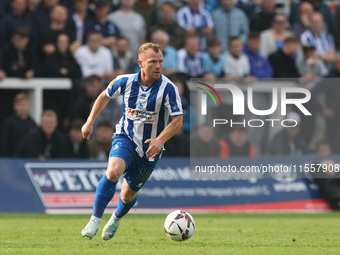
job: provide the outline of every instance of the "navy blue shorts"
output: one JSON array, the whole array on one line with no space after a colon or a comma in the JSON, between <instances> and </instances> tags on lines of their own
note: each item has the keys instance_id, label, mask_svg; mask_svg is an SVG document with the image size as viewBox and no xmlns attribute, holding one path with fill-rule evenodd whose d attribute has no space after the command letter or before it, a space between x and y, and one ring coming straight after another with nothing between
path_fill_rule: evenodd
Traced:
<instances>
[{"instance_id":1,"label":"navy blue shorts","mask_svg":"<svg viewBox=\"0 0 340 255\"><path fill-rule=\"evenodd\" d=\"M123 174L123 176L126 180L130 188L134 191L138 192L141 187L142 187L149 177L154 169L158 161L149 161L148 158L144 157L141 158L135 150L135 145L127 136L118 134L114 136L110 153L110 157L118 157L124 160L126 165L126 168Z\"/></svg>"}]
</instances>

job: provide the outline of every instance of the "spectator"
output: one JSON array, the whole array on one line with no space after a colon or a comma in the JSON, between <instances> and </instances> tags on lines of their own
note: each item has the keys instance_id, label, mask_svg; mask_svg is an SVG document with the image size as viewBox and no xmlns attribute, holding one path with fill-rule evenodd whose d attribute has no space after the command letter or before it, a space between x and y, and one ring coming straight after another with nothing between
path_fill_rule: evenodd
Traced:
<instances>
[{"instance_id":1,"label":"spectator","mask_svg":"<svg viewBox=\"0 0 340 255\"><path fill-rule=\"evenodd\" d=\"M52 158L58 158L62 157L62 135L56 130L57 124L57 115L54 111L50 110L46 110L42 113L40 127L35 128L30 131L25 137L20 144L18 149L15 154L16 157L31 158L38 158L41 160Z\"/></svg>"},{"instance_id":2,"label":"spectator","mask_svg":"<svg viewBox=\"0 0 340 255\"><path fill-rule=\"evenodd\" d=\"M2 18L4 14L8 13L10 9L10 1L12 0L3 0L1 1L0 2L0 19Z\"/></svg>"},{"instance_id":3,"label":"spectator","mask_svg":"<svg viewBox=\"0 0 340 255\"><path fill-rule=\"evenodd\" d=\"M303 33L310 27L311 17L314 11L313 8L312 4L308 2L302 2L299 8L300 18L300 20L298 20L294 23L292 25L292 31L294 35L298 38L300 38L302 34Z\"/></svg>"},{"instance_id":4,"label":"spectator","mask_svg":"<svg viewBox=\"0 0 340 255\"><path fill-rule=\"evenodd\" d=\"M241 39L237 37L231 37L229 43L229 51L225 53L225 68L224 72L225 74L225 78L230 81L236 81L246 77L249 76L250 72L250 67L248 58L243 52L243 45Z\"/></svg>"},{"instance_id":5,"label":"spectator","mask_svg":"<svg viewBox=\"0 0 340 255\"><path fill-rule=\"evenodd\" d=\"M93 159L104 160L108 158L111 148L112 138L114 130L109 121L103 121L98 124L98 125L95 131L95 138L90 139L88 142L89 157Z\"/></svg>"},{"instance_id":6,"label":"spectator","mask_svg":"<svg viewBox=\"0 0 340 255\"><path fill-rule=\"evenodd\" d=\"M260 48L259 48L261 56L267 57L281 48L286 37L292 36L292 33L287 30L288 22L287 24L286 16L283 14L276 14L273 20L273 22L271 28L264 31L260 33Z\"/></svg>"},{"instance_id":7,"label":"spectator","mask_svg":"<svg viewBox=\"0 0 340 255\"><path fill-rule=\"evenodd\" d=\"M306 30L301 36L301 45L313 45L316 49L318 55L321 60L327 63L334 63L336 56L335 48L331 37L327 33L322 30L324 22L323 23L323 18L321 14L316 12L311 15L311 24L310 29Z\"/></svg>"},{"instance_id":8,"label":"spectator","mask_svg":"<svg viewBox=\"0 0 340 255\"><path fill-rule=\"evenodd\" d=\"M135 11L143 16L144 20L145 20L147 33L150 33L150 30L151 26L157 23L158 16L157 3L158 5L157 1L150 1L140 0L136 0L133 8L134 8Z\"/></svg>"},{"instance_id":9,"label":"spectator","mask_svg":"<svg viewBox=\"0 0 340 255\"><path fill-rule=\"evenodd\" d=\"M335 29L334 28L334 18L332 12L330 8L326 2L322 0L301 0L291 5L290 18L290 24L293 24L297 22L300 18L299 7L302 3L306 2L310 2L312 4L314 11L319 12L322 14L323 18L325 21L326 27L326 31L329 33L333 34Z\"/></svg>"},{"instance_id":10,"label":"spectator","mask_svg":"<svg viewBox=\"0 0 340 255\"><path fill-rule=\"evenodd\" d=\"M317 155L326 156L332 155L332 148L328 140L326 139L324 139L320 141L316 144L316 151Z\"/></svg>"},{"instance_id":11,"label":"spectator","mask_svg":"<svg viewBox=\"0 0 340 255\"><path fill-rule=\"evenodd\" d=\"M221 51L222 51L221 43L220 42L217 38L214 37L207 40L207 51L202 54L204 69L204 78L221 78L224 76L225 62L224 56Z\"/></svg>"},{"instance_id":12,"label":"spectator","mask_svg":"<svg viewBox=\"0 0 340 255\"><path fill-rule=\"evenodd\" d=\"M198 126L195 133L193 134L191 138L190 149L190 156L193 157L221 157L225 155L227 146L225 141L221 139L220 140L215 137L214 136L213 129L211 125L205 124L201 124L203 125Z\"/></svg>"},{"instance_id":13,"label":"spectator","mask_svg":"<svg viewBox=\"0 0 340 255\"><path fill-rule=\"evenodd\" d=\"M187 137L190 136L192 130L195 130L196 127L198 122L197 115L195 108L189 104L189 100L184 95L185 89L185 85L183 80L176 78L171 79L171 80L178 89L178 90L181 100L183 112L183 124L182 133L181 133L183 137Z\"/></svg>"},{"instance_id":14,"label":"spectator","mask_svg":"<svg viewBox=\"0 0 340 255\"><path fill-rule=\"evenodd\" d=\"M251 16L250 23L250 30L253 31L261 32L270 28L271 25L276 14L275 10L276 6L275 0L262 0L261 7L260 11Z\"/></svg>"},{"instance_id":15,"label":"spectator","mask_svg":"<svg viewBox=\"0 0 340 255\"><path fill-rule=\"evenodd\" d=\"M203 8L202 4L202 0L189 0L187 5L178 10L177 15L178 24L187 31L188 36L198 36L200 41L200 50L203 51L206 49L206 43L207 37L213 33L213 29L214 25L210 13Z\"/></svg>"},{"instance_id":16,"label":"spectator","mask_svg":"<svg viewBox=\"0 0 340 255\"><path fill-rule=\"evenodd\" d=\"M204 72L202 55L199 51L199 40L197 36L188 36L185 43L185 47L178 51L177 54L178 67L178 71L187 75L188 77L197 78L202 76Z\"/></svg>"},{"instance_id":17,"label":"spectator","mask_svg":"<svg viewBox=\"0 0 340 255\"><path fill-rule=\"evenodd\" d=\"M36 10L39 5L41 1L42 0L27 0L27 8L32 12Z\"/></svg>"},{"instance_id":18,"label":"spectator","mask_svg":"<svg viewBox=\"0 0 340 255\"><path fill-rule=\"evenodd\" d=\"M152 26L149 33L148 38L150 39L153 32L159 29L163 30L168 33L170 37L169 44L171 46L175 48L178 50L184 47L185 40L186 34L186 30L181 27L177 23L174 19L174 16L176 11L173 3L169 1L167 1L161 4L161 19Z\"/></svg>"},{"instance_id":19,"label":"spectator","mask_svg":"<svg viewBox=\"0 0 340 255\"><path fill-rule=\"evenodd\" d=\"M130 48L133 54L137 56L138 50L140 45L145 42L146 32L146 25L143 16L133 10L134 0L121 0L121 4L120 9L108 15L107 18L110 22L116 24L121 32L121 35L128 39L129 41Z\"/></svg>"},{"instance_id":20,"label":"spectator","mask_svg":"<svg viewBox=\"0 0 340 255\"><path fill-rule=\"evenodd\" d=\"M247 18L243 11L234 6L234 0L221 0L222 6L214 10L212 14L212 17L214 25L214 34L220 41L224 52L228 49L229 39L232 37L239 37L243 43L246 43L249 31L249 27Z\"/></svg>"},{"instance_id":21,"label":"spectator","mask_svg":"<svg viewBox=\"0 0 340 255\"><path fill-rule=\"evenodd\" d=\"M130 49L128 40L124 37L119 37L116 42L116 46L113 50L113 61L115 68L115 75L121 75L127 73L132 73L136 72L136 68L138 67L136 58L133 54Z\"/></svg>"},{"instance_id":22,"label":"spectator","mask_svg":"<svg viewBox=\"0 0 340 255\"><path fill-rule=\"evenodd\" d=\"M89 157L88 147L87 144L87 140L82 138L81 128L84 123L83 121L78 119L79 120L74 120L71 124L69 132L65 138L63 142L62 150L63 154L63 157L68 158L80 158L85 159Z\"/></svg>"},{"instance_id":23,"label":"spectator","mask_svg":"<svg viewBox=\"0 0 340 255\"><path fill-rule=\"evenodd\" d=\"M103 37L101 43L101 45L107 47L111 49L114 48L115 44L116 38L120 36L120 32L117 26L113 23L108 21L107 18L107 14L109 13L110 9L110 4L111 3L106 0L99 0L95 2L94 14L93 18L88 20L85 24L85 36L90 32L96 31L101 33Z\"/></svg>"},{"instance_id":24,"label":"spectator","mask_svg":"<svg viewBox=\"0 0 340 255\"><path fill-rule=\"evenodd\" d=\"M84 43L85 33L85 24L89 19L90 18L88 10L89 8L89 0L75 0L74 3L73 8L74 6L74 12L72 16L75 24L76 34L76 40L82 44Z\"/></svg>"},{"instance_id":25,"label":"spectator","mask_svg":"<svg viewBox=\"0 0 340 255\"><path fill-rule=\"evenodd\" d=\"M339 136L340 122L340 104L339 100L340 92L338 78L340 78L340 57L338 57L335 62L335 66L330 71L328 75L327 74L324 80L323 80L313 88L311 92L312 94L312 103L315 103L314 108L323 115L326 120L326 138L330 140L335 140L333 139ZM324 94L325 98L325 105L323 104L321 105L318 101L314 100L319 97L320 94Z\"/></svg>"},{"instance_id":26,"label":"spectator","mask_svg":"<svg viewBox=\"0 0 340 255\"><path fill-rule=\"evenodd\" d=\"M50 15L51 21L50 26L46 30L42 31L42 37L43 51L45 56L54 53L56 49L56 45L57 37L61 34L67 34L69 38L70 42L70 48L72 53L76 48L80 46L80 43L76 41L75 27L67 27L67 20L68 16L66 7L59 5L55 5L51 11Z\"/></svg>"},{"instance_id":27,"label":"spectator","mask_svg":"<svg viewBox=\"0 0 340 255\"><path fill-rule=\"evenodd\" d=\"M37 32L37 35L38 49L42 48L42 38L46 30L47 31L48 31L51 24L51 15L50 15L53 8L59 4L59 0L42 0L41 4L32 13L33 24ZM65 28L67 31L74 29L74 24L73 19L69 18L66 23Z\"/></svg>"},{"instance_id":28,"label":"spectator","mask_svg":"<svg viewBox=\"0 0 340 255\"><path fill-rule=\"evenodd\" d=\"M297 61L297 67L300 74L304 78L300 79L300 83L304 83L312 81L316 77L323 77L328 74L328 71L323 62L318 59L315 47L312 45L307 45L303 46L303 57L300 57Z\"/></svg>"},{"instance_id":29,"label":"spectator","mask_svg":"<svg viewBox=\"0 0 340 255\"><path fill-rule=\"evenodd\" d=\"M244 53L248 56L250 67L250 75L257 78L271 78L273 74L273 71L268 59L260 55L259 50L260 40L259 33L255 31L250 33L247 41L247 45L245 45L244 49Z\"/></svg>"},{"instance_id":30,"label":"spectator","mask_svg":"<svg viewBox=\"0 0 340 255\"><path fill-rule=\"evenodd\" d=\"M72 55L69 48L70 44L68 36L65 34L61 34L57 37L56 46L56 51L46 57L45 65L45 77L69 78L81 78L81 70L79 65Z\"/></svg>"},{"instance_id":31,"label":"spectator","mask_svg":"<svg viewBox=\"0 0 340 255\"><path fill-rule=\"evenodd\" d=\"M282 155L300 155L308 153L308 148L303 139L300 131L301 119L299 115L295 112L291 112L287 114L286 118L287 120L286 125L290 127L286 127L277 134L275 136L273 140L271 145L270 154L275 155L273 154Z\"/></svg>"},{"instance_id":32,"label":"spectator","mask_svg":"<svg viewBox=\"0 0 340 255\"><path fill-rule=\"evenodd\" d=\"M115 127L119 122L123 114L122 105L119 101L118 103L118 99L111 99L106 106L100 113L96 119L93 126L93 128L94 132L97 128L100 122L104 121L108 121L110 122L112 127ZM93 105L93 103L91 106L92 109Z\"/></svg>"},{"instance_id":33,"label":"spectator","mask_svg":"<svg viewBox=\"0 0 340 255\"><path fill-rule=\"evenodd\" d=\"M85 92L79 96L79 97L74 106L73 113L73 119L81 119L85 122L90 112L92 106L96 98L99 94L101 91L101 79L99 76L95 75L91 75L85 79Z\"/></svg>"},{"instance_id":34,"label":"spectator","mask_svg":"<svg viewBox=\"0 0 340 255\"><path fill-rule=\"evenodd\" d=\"M179 130L174 136L165 143L164 148L165 148L162 154L162 157L167 157L165 158L172 157L190 157L190 145L188 139L185 138L182 134L182 130Z\"/></svg>"},{"instance_id":35,"label":"spectator","mask_svg":"<svg viewBox=\"0 0 340 255\"><path fill-rule=\"evenodd\" d=\"M86 44L77 49L74 54L74 57L80 66L81 68L83 78L93 75L97 75L104 79L108 81L112 79L113 69L113 59L110 50L103 46L101 46L102 35L98 32L90 32L87 36Z\"/></svg>"},{"instance_id":36,"label":"spectator","mask_svg":"<svg viewBox=\"0 0 340 255\"><path fill-rule=\"evenodd\" d=\"M47 56L45 62L45 69L44 76L47 77L78 79L82 78L81 77L81 70L79 65L70 52L69 45L69 40L67 34L60 34L57 39L57 48L55 52ZM44 108L55 110L58 116L59 129L63 129L68 127L68 120L69 120L72 102L70 96L71 96L70 91L66 90L44 90ZM65 102L61 105L60 102Z\"/></svg>"},{"instance_id":37,"label":"spectator","mask_svg":"<svg viewBox=\"0 0 340 255\"><path fill-rule=\"evenodd\" d=\"M261 1L247 0L235 0L236 6L237 7L243 11L246 15L248 19L251 17L252 17L259 7L258 5L262 2ZM214 0L208 0L211 2ZM215 5L216 7L216 2Z\"/></svg>"},{"instance_id":38,"label":"spectator","mask_svg":"<svg viewBox=\"0 0 340 255\"><path fill-rule=\"evenodd\" d=\"M227 136L224 140L226 141L226 148L223 152L223 153L222 157L227 158L235 156L242 156L255 157L255 149L253 144L247 140L247 133L246 128L245 128L241 126L235 126L230 129L230 130Z\"/></svg>"},{"instance_id":39,"label":"spectator","mask_svg":"<svg viewBox=\"0 0 340 255\"><path fill-rule=\"evenodd\" d=\"M158 44L162 47L163 59L163 69L162 74L168 76L174 74L177 72L177 53L176 49L168 45L169 40L169 36L165 31L161 30L158 30L154 31L151 37L151 42L157 44Z\"/></svg>"},{"instance_id":40,"label":"spectator","mask_svg":"<svg viewBox=\"0 0 340 255\"><path fill-rule=\"evenodd\" d=\"M11 0L11 7L12 11L4 16L0 23L0 33L1 45L4 45L10 42L10 40L14 32L19 28L26 31L30 36L31 43L34 41L33 27L33 23L30 11L27 8L26 0Z\"/></svg>"},{"instance_id":41,"label":"spectator","mask_svg":"<svg viewBox=\"0 0 340 255\"><path fill-rule=\"evenodd\" d=\"M4 123L2 131L1 144L1 156L8 157L13 157L16 150L23 139L29 132L32 128L36 127L34 120L29 116L28 111L29 113L30 104L27 95L23 93L19 93L14 97L14 101L13 108L15 113L11 116L6 119Z\"/></svg>"},{"instance_id":42,"label":"spectator","mask_svg":"<svg viewBox=\"0 0 340 255\"><path fill-rule=\"evenodd\" d=\"M10 43L4 46L3 51L3 60L5 64L4 66L4 70L7 76L7 77L28 78L33 78L35 73L34 69L36 57L34 52L28 47L29 41L29 37L26 31L19 30L15 31L11 39Z\"/></svg>"},{"instance_id":43,"label":"spectator","mask_svg":"<svg viewBox=\"0 0 340 255\"><path fill-rule=\"evenodd\" d=\"M300 76L299 72L298 71L294 57L298 50L299 46L299 41L297 38L293 37L289 37L284 40L284 43L282 47L282 48L278 50L274 53L269 56L269 61L273 69L273 77L276 78L299 78Z\"/></svg>"}]
</instances>

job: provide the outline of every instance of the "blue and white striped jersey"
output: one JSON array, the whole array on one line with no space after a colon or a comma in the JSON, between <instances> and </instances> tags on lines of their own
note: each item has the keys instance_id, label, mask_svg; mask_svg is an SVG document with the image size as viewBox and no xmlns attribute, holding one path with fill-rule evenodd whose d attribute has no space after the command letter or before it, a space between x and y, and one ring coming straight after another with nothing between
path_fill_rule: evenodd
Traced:
<instances>
[{"instance_id":1,"label":"blue and white striped jersey","mask_svg":"<svg viewBox=\"0 0 340 255\"><path fill-rule=\"evenodd\" d=\"M302 46L309 45L311 45L315 47L318 54L322 55L326 54L328 50L333 49L335 49L333 41L330 35L323 31L321 31L319 36L315 36L312 31L309 29L302 34L300 39L301 41Z\"/></svg>"},{"instance_id":2,"label":"blue and white striped jersey","mask_svg":"<svg viewBox=\"0 0 340 255\"><path fill-rule=\"evenodd\" d=\"M139 73L116 76L118 77L109 84L106 90L106 95L111 98L115 98L119 96L123 96L123 103L122 105L124 114L116 126L116 134L122 134L127 136L133 141L136 146L136 150L140 157L144 156L150 144L145 144L144 141L150 138L156 138L164 129L168 123L169 116L183 115L181 101L177 88L168 78L163 75L151 85L146 88L141 86L138 81ZM162 152L160 152L155 159L158 159Z\"/></svg>"}]
</instances>

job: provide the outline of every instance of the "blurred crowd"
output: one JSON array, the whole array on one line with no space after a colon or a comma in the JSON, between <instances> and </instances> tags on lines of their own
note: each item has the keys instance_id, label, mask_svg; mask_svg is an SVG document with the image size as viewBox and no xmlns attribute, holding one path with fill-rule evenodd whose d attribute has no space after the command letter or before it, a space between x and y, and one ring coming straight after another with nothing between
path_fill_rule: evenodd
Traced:
<instances>
[{"instance_id":1,"label":"blurred crowd","mask_svg":"<svg viewBox=\"0 0 340 255\"><path fill-rule=\"evenodd\" d=\"M110 149L111 137L122 113L120 100L112 100L100 115L94 126L94 134L90 141L83 140L80 131L98 94L106 88L106 84L120 74L138 72L137 53L139 46L147 40L162 45L164 58L163 73L170 78L179 89L184 111L184 128L168 142L164 153L166 157L189 157L189 135L194 137L195 147L211 148L211 156L229 157L234 156L254 156L267 154L298 155L310 153L340 153L340 143L337 139L340 133L340 91L336 83L320 82L311 89L312 97L325 96L324 104L314 100L310 103L314 118L303 118L295 113L291 113L298 124L296 127L284 128L274 137L271 145L258 148L246 128L232 128L222 137L216 138L208 124L198 125L195 109L190 105L189 91L187 81L191 78L224 79L231 82L243 81L250 84L258 79L285 78L295 78L300 85L308 84L317 78L340 78L340 58L336 55L340 47L340 8L331 2L316 0L287 1L279 4L272 0L121 0L1 0L0 5L0 81L12 77L26 79L38 77L55 78L71 78L73 83L72 89L68 91L53 90L44 92L44 111L40 123L35 123L28 114L30 105L25 89L19 90L1 90L0 97L1 112L0 117L0 155L5 157L58 158L106 158ZM316 120L319 115L325 124L325 130L319 141L311 145ZM197 156L202 156L197 150Z\"/></svg>"}]
</instances>

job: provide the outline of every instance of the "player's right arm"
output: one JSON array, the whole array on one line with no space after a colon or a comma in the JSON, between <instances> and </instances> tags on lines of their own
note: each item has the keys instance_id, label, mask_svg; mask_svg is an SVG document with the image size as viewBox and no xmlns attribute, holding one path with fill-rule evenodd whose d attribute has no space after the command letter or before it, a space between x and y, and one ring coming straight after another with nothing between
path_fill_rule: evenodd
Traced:
<instances>
[{"instance_id":1,"label":"player's right arm","mask_svg":"<svg viewBox=\"0 0 340 255\"><path fill-rule=\"evenodd\" d=\"M88 140L89 140L93 131L93 126L94 122L98 116L101 111L103 110L110 100L110 99L106 94L105 89L97 98L94 104L87 120L85 124L83 125L81 130L83 137L84 138Z\"/></svg>"}]
</instances>

